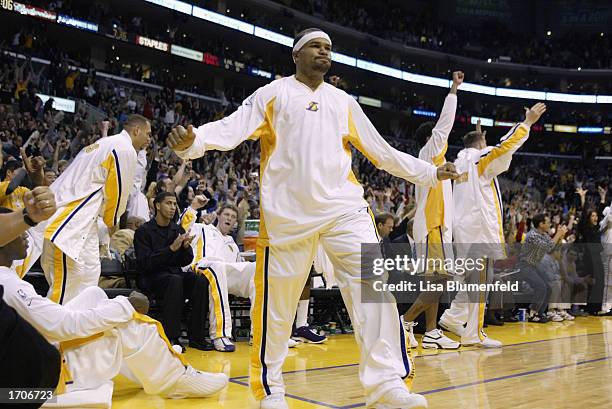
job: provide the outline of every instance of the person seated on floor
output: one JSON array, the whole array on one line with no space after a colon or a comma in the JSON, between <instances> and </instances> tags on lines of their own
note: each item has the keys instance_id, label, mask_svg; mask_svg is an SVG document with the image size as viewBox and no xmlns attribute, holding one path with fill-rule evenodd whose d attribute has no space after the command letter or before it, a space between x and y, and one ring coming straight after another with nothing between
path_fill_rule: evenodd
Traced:
<instances>
[{"instance_id":1,"label":"person seated on floor","mask_svg":"<svg viewBox=\"0 0 612 409\"><path fill-rule=\"evenodd\" d=\"M151 318L138 312L145 303L141 294L133 292L129 298L119 296L110 300L100 287L88 287L65 305L61 305L37 294L31 284L19 278L16 271L10 268L13 261L24 258L28 247L26 236L22 235L0 248L0 284L4 289L3 300L50 342L55 344L63 355L61 372L56 390L57 402L51 405L61 407L111 407L113 384L112 379L120 373L141 385L147 394L158 394L171 398L204 397L217 393L227 385L228 379L225 374L201 372L190 366L184 358L174 350L166 337L160 324ZM1 208L0 213L7 213L11 210Z\"/></svg>"},{"instance_id":2,"label":"person seated on floor","mask_svg":"<svg viewBox=\"0 0 612 409\"><path fill-rule=\"evenodd\" d=\"M164 329L173 344L183 348L179 341L181 333L181 317L186 298L191 301L192 309L188 330L189 345L197 349L210 350L204 339L204 323L207 306L208 282L203 276L192 271L183 271L183 267L187 266L193 261L193 252L190 245L193 238L174 221L178 206L175 194L171 192L162 192L157 194L154 201L155 215L152 219L142 225L135 233L134 246L139 271L138 286L146 292L150 292L161 301L162 314L161 319Z\"/></svg>"}]
</instances>

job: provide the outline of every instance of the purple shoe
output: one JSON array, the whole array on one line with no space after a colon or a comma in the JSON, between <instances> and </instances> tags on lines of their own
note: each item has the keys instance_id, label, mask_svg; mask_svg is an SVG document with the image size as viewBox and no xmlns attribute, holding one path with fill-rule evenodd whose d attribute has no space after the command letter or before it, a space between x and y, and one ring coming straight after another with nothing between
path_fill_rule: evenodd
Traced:
<instances>
[{"instance_id":1,"label":"purple shoe","mask_svg":"<svg viewBox=\"0 0 612 409\"><path fill-rule=\"evenodd\" d=\"M307 326L303 326L296 329L293 334L291 338L297 341L308 343L312 343L317 344L325 342L328 338L326 336L320 335L314 330Z\"/></svg>"}]
</instances>

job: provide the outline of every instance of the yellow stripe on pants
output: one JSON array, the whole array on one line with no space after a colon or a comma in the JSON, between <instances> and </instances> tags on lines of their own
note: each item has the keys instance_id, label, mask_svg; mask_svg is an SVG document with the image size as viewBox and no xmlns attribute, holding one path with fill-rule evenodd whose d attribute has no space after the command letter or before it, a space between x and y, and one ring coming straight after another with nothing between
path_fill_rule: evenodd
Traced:
<instances>
[{"instance_id":1,"label":"yellow stripe on pants","mask_svg":"<svg viewBox=\"0 0 612 409\"><path fill-rule=\"evenodd\" d=\"M266 312L264 307L266 291L266 280L264 268L266 263L266 246L261 242L268 241L259 239L257 244L256 251L256 269L254 278L255 290L255 298L252 316L253 338L253 345L251 350L250 385L253 394L257 400L263 399L270 391L263 386L268 382L264 379L265 357L265 338L262 336L265 330Z\"/></svg>"},{"instance_id":2,"label":"yellow stripe on pants","mask_svg":"<svg viewBox=\"0 0 612 409\"><path fill-rule=\"evenodd\" d=\"M485 303L486 302L485 297L486 293L481 290L479 294L478 327L478 334L480 341L484 341L483 329L484 327ZM479 284L486 284L489 259L485 257L485 266L484 270L481 270Z\"/></svg>"},{"instance_id":3,"label":"yellow stripe on pants","mask_svg":"<svg viewBox=\"0 0 612 409\"><path fill-rule=\"evenodd\" d=\"M60 302L63 297L65 280L66 280L65 273L66 266L64 264L64 255L62 251L56 246L52 245L53 247L53 273L50 275L53 277L52 290L50 300L56 303L60 303Z\"/></svg>"},{"instance_id":4,"label":"yellow stripe on pants","mask_svg":"<svg viewBox=\"0 0 612 409\"><path fill-rule=\"evenodd\" d=\"M406 349L409 361L410 367L410 371L406 378L404 380L405 383L409 389L410 391L412 388L413 383L416 373L416 372L414 360L412 354L412 348L408 347L404 349ZM400 331L404 331L403 325L400 329Z\"/></svg>"},{"instance_id":5,"label":"yellow stripe on pants","mask_svg":"<svg viewBox=\"0 0 612 409\"><path fill-rule=\"evenodd\" d=\"M154 324L156 327L159 335L165 343L172 354L179 359L184 366L188 366L189 365L183 355L174 350L164 331L162 324L158 321L146 315L138 313L139 312L134 312L132 318L138 321L149 324Z\"/></svg>"},{"instance_id":6,"label":"yellow stripe on pants","mask_svg":"<svg viewBox=\"0 0 612 409\"><path fill-rule=\"evenodd\" d=\"M370 208L369 206L367 209L371 219L374 225L374 229L376 234L377 239L380 243L381 240L376 223L374 214L373 213Z\"/></svg>"},{"instance_id":7,"label":"yellow stripe on pants","mask_svg":"<svg viewBox=\"0 0 612 409\"><path fill-rule=\"evenodd\" d=\"M215 338L219 338L224 337L224 327L225 323L223 319L223 306L221 302L221 297L219 293L219 287L216 278L208 268L204 269L199 269L198 272L202 273L206 277L209 282L210 293L213 299L215 319L216 323L215 334Z\"/></svg>"}]
</instances>

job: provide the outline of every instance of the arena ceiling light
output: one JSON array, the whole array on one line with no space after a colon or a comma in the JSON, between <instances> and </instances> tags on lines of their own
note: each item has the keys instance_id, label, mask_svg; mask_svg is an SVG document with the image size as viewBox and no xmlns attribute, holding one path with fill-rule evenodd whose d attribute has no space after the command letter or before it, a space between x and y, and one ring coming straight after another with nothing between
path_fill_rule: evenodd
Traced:
<instances>
[{"instance_id":1,"label":"arena ceiling light","mask_svg":"<svg viewBox=\"0 0 612 409\"><path fill-rule=\"evenodd\" d=\"M192 13L192 5L181 1L175 0L144 0L146 1L167 8L191 15Z\"/></svg>"},{"instance_id":2,"label":"arena ceiling light","mask_svg":"<svg viewBox=\"0 0 612 409\"><path fill-rule=\"evenodd\" d=\"M390 67L383 65L359 59L357 59L357 67L365 70L396 78L401 79L403 74L401 70Z\"/></svg>"},{"instance_id":3,"label":"arena ceiling light","mask_svg":"<svg viewBox=\"0 0 612 409\"><path fill-rule=\"evenodd\" d=\"M571 133L577 133L577 126L555 124L552 129L556 132Z\"/></svg>"},{"instance_id":4,"label":"arena ceiling light","mask_svg":"<svg viewBox=\"0 0 612 409\"><path fill-rule=\"evenodd\" d=\"M358 101L360 104L374 107L378 108L382 107L382 101L378 99L369 97L361 96L359 96Z\"/></svg>"},{"instance_id":5,"label":"arena ceiling light","mask_svg":"<svg viewBox=\"0 0 612 409\"><path fill-rule=\"evenodd\" d=\"M410 73L404 71L402 74L402 79L407 81L421 84L447 88L450 86L450 80L439 78L422 75Z\"/></svg>"},{"instance_id":6,"label":"arena ceiling light","mask_svg":"<svg viewBox=\"0 0 612 409\"><path fill-rule=\"evenodd\" d=\"M496 95L496 88L494 87L480 85L467 82L465 82L460 86L461 91L473 92L475 93L491 95Z\"/></svg>"},{"instance_id":7,"label":"arena ceiling light","mask_svg":"<svg viewBox=\"0 0 612 409\"><path fill-rule=\"evenodd\" d=\"M546 100L551 101L569 102L578 103L597 103L597 95L570 94L547 92L546 95Z\"/></svg>"},{"instance_id":8,"label":"arena ceiling light","mask_svg":"<svg viewBox=\"0 0 612 409\"><path fill-rule=\"evenodd\" d=\"M289 47L293 47L293 38L288 36L271 31L257 26L255 26L254 33L255 36Z\"/></svg>"},{"instance_id":9,"label":"arena ceiling light","mask_svg":"<svg viewBox=\"0 0 612 409\"><path fill-rule=\"evenodd\" d=\"M581 126L583 127L578 127L578 133L583 133L600 134L604 133L604 128L602 127L597 127L585 126Z\"/></svg>"},{"instance_id":10,"label":"arena ceiling light","mask_svg":"<svg viewBox=\"0 0 612 409\"><path fill-rule=\"evenodd\" d=\"M431 111L419 109L413 109L412 114L413 112L413 115L419 116L436 117L438 113Z\"/></svg>"},{"instance_id":11,"label":"arena ceiling light","mask_svg":"<svg viewBox=\"0 0 612 409\"><path fill-rule=\"evenodd\" d=\"M501 96L519 98L525 99L544 100L546 99L546 92L515 89L509 88L496 88L496 95Z\"/></svg>"},{"instance_id":12,"label":"arena ceiling light","mask_svg":"<svg viewBox=\"0 0 612 409\"><path fill-rule=\"evenodd\" d=\"M193 16L202 19L227 27L236 30L247 33L253 35L255 30L255 26L237 19L232 18L218 13L213 12L209 10L201 8L197 6L193 6Z\"/></svg>"}]
</instances>

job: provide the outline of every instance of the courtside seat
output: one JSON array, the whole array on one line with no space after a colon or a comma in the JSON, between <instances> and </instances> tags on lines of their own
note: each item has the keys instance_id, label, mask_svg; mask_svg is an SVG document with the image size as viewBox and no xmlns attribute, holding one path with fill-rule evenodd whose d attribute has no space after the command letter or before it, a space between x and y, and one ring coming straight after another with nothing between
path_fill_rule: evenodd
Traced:
<instances>
[{"instance_id":1,"label":"courtside seat","mask_svg":"<svg viewBox=\"0 0 612 409\"><path fill-rule=\"evenodd\" d=\"M339 289L335 287L330 289L322 288L313 288L310 293L313 300L312 306L313 310L313 324L316 326L324 326L331 322L337 322L337 326L344 335L349 331L350 320Z\"/></svg>"}]
</instances>

